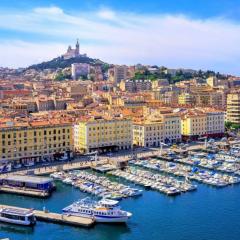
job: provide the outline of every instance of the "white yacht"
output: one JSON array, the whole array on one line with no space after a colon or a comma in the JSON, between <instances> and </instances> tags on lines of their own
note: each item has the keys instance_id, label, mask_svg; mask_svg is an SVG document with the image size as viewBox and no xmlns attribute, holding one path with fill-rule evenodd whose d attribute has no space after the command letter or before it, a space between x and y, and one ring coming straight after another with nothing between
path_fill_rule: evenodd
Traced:
<instances>
[{"instance_id":1,"label":"white yacht","mask_svg":"<svg viewBox=\"0 0 240 240\"><path fill-rule=\"evenodd\" d=\"M103 199L99 201L93 201L89 198L85 198L72 204L69 206L63 209L63 213L65 214L78 216L90 218L90 217L94 218L96 222L114 223L118 223L125 222L133 215L129 212L121 210L118 204L118 201L114 200L107 199Z\"/></svg>"},{"instance_id":2,"label":"white yacht","mask_svg":"<svg viewBox=\"0 0 240 240\"><path fill-rule=\"evenodd\" d=\"M36 219L32 210L27 210L15 208L4 208L0 209L0 221L2 222L14 224L28 226L32 226L36 224Z\"/></svg>"}]
</instances>

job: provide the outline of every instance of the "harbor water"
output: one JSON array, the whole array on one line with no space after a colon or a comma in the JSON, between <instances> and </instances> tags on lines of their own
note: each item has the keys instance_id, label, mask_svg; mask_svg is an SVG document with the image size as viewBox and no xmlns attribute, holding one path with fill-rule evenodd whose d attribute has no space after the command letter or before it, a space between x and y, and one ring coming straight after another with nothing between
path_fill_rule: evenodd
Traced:
<instances>
[{"instance_id":1,"label":"harbor water","mask_svg":"<svg viewBox=\"0 0 240 240\"><path fill-rule=\"evenodd\" d=\"M156 191L148 190L144 190L142 197L125 199L120 202L123 209L132 212L133 216L126 225L119 225L97 224L91 228L83 228L67 226L42 222L38 222L34 228L24 227L5 224L0 223L0 238L9 238L12 240L76 240L82 239L95 240L130 240L134 239L143 240L153 239L164 240L185 240L189 239L200 240L204 240L208 239L215 240L224 240L229 239L234 240L238 240L240 235L240 210L239 206L240 192L240 185L231 186L223 188L215 188L202 184L198 184L198 191L190 192L174 197L170 197ZM57 182L57 191L48 199L39 199L22 196L3 194L0 195L0 204L5 204L37 209L41 209L45 208L51 211L60 212L62 208L81 198L85 197L90 195L81 192L74 187Z\"/></svg>"}]
</instances>

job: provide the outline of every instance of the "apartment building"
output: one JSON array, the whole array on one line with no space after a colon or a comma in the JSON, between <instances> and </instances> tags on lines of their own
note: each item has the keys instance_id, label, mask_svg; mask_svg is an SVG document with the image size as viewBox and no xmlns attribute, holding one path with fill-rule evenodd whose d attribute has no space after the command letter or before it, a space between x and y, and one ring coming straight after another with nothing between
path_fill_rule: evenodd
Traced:
<instances>
[{"instance_id":1,"label":"apartment building","mask_svg":"<svg viewBox=\"0 0 240 240\"><path fill-rule=\"evenodd\" d=\"M121 80L125 80L127 77L128 67L124 65L115 65L113 71L113 80L115 84L117 84L121 82Z\"/></svg>"},{"instance_id":2,"label":"apartment building","mask_svg":"<svg viewBox=\"0 0 240 240\"><path fill-rule=\"evenodd\" d=\"M149 116L144 119L136 120L133 125L133 144L137 146L146 147L159 147L162 143L166 143L177 142L181 140L181 119L178 114L168 113L170 114L152 115Z\"/></svg>"},{"instance_id":3,"label":"apartment building","mask_svg":"<svg viewBox=\"0 0 240 240\"><path fill-rule=\"evenodd\" d=\"M238 93L231 93L227 95L227 113L226 120L233 123L240 124L240 93L236 92Z\"/></svg>"},{"instance_id":4,"label":"apartment building","mask_svg":"<svg viewBox=\"0 0 240 240\"><path fill-rule=\"evenodd\" d=\"M71 74L73 79L75 80L79 78L80 77L87 77L90 72L90 65L86 63L73 63L71 66Z\"/></svg>"},{"instance_id":5,"label":"apartment building","mask_svg":"<svg viewBox=\"0 0 240 240\"><path fill-rule=\"evenodd\" d=\"M214 109L210 108L200 108L198 109L189 109L185 111L182 115L181 126L181 131L183 140L196 140L201 137L222 137L224 134L224 119L225 113L222 111L218 111Z\"/></svg>"},{"instance_id":6,"label":"apartment building","mask_svg":"<svg viewBox=\"0 0 240 240\"><path fill-rule=\"evenodd\" d=\"M183 140L196 140L200 137L206 136L207 132L207 126L206 115L203 113L193 111L189 111L182 117L181 126L181 130Z\"/></svg>"},{"instance_id":7,"label":"apartment building","mask_svg":"<svg viewBox=\"0 0 240 240\"><path fill-rule=\"evenodd\" d=\"M181 105L193 105L195 103L194 96L189 93L183 93L179 95L178 98L178 103Z\"/></svg>"},{"instance_id":8,"label":"apartment building","mask_svg":"<svg viewBox=\"0 0 240 240\"><path fill-rule=\"evenodd\" d=\"M3 160L12 161L15 163L26 163L30 161L35 162L42 161L43 159L47 160L53 160L58 158L64 155L69 157L72 153L73 147L73 132L72 123L63 119L58 119L46 120L42 120L8 121L0 123L0 159Z\"/></svg>"},{"instance_id":9,"label":"apartment building","mask_svg":"<svg viewBox=\"0 0 240 240\"><path fill-rule=\"evenodd\" d=\"M127 81L122 80L120 83L120 86L119 86L122 91L131 92L136 92L147 91L152 89L152 82L149 80L125 80Z\"/></svg>"},{"instance_id":10,"label":"apartment building","mask_svg":"<svg viewBox=\"0 0 240 240\"><path fill-rule=\"evenodd\" d=\"M125 118L120 115L116 115L114 116L94 116L82 119L74 126L74 147L76 151L83 152L87 152L98 151L98 152L115 151L121 149L132 149L132 120Z\"/></svg>"}]
</instances>

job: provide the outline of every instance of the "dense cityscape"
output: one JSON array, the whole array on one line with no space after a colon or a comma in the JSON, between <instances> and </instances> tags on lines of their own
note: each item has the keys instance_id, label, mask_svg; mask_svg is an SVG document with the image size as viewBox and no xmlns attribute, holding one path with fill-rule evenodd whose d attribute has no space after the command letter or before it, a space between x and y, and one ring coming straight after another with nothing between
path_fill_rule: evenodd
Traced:
<instances>
[{"instance_id":1,"label":"dense cityscape","mask_svg":"<svg viewBox=\"0 0 240 240\"><path fill-rule=\"evenodd\" d=\"M234 32L238 25L221 13L217 5L191 5L190 12L198 15L190 16L185 4L170 7L172 11L164 9L168 4L146 4L142 1L124 6L128 11L114 11L102 4L97 12L95 3L76 3L74 7L57 0L51 0L62 6L40 7L32 3L21 4L13 0L16 5L15 12L0 8L0 26L0 114L0 240L76 240L80 238L90 240L130 240L135 239L184 240L188 239L203 240L238 240L240 232L238 200L240 196L240 78L238 74L238 52L231 52L235 42ZM206 15L205 8L216 9L210 16ZM13 44L10 53L6 40L7 36ZM12 42L15 35L19 37L20 41ZM81 14L75 11L82 6ZM142 11L132 10L138 6ZM9 30L4 19L9 21ZM180 34L176 29L185 29ZM129 64L137 58L139 62ZM226 31L230 40L225 39ZM229 10L231 6L222 4ZM40 47L51 43L47 48ZM126 62L120 61L122 55ZM114 1L109 1L117 8ZM200 35L201 42L196 42Z\"/></svg>"},{"instance_id":2,"label":"dense cityscape","mask_svg":"<svg viewBox=\"0 0 240 240\"><path fill-rule=\"evenodd\" d=\"M0 140L1 148L0 157L13 165L37 163L43 160L52 161L65 156L69 157L79 153L87 153L95 151L102 152L120 150L128 150L134 147L160 147L161 143L170 144L190 141L205 137L209 138L220 138L225 136L225 123L228 123L230 136L235 136L234 129L238 128L240 121L239 113L240 109L240 95L237 90L240 83L239 77L219 75L220 79L214 72L205 73L188 69L169 69L165 67L138 65L133 66L117 65L102 63L98 60L93 63L80 63L89 60L86 54L80 54L78 41L75 49L68 48L67 52L60 57L62 61L69 60L78 62L64 68L49 68L39 69L35 66L24 69L1 69L0 101L1 107L1 131ZM171 84L169 78L160 78L156 76L164 74L172 79L177 76L183 78ZM64 76L60 81L59 75ZM138 75L143 78L136 79ZM71 77L66 78L64 74Z\"/></svg>"}]
</instances>

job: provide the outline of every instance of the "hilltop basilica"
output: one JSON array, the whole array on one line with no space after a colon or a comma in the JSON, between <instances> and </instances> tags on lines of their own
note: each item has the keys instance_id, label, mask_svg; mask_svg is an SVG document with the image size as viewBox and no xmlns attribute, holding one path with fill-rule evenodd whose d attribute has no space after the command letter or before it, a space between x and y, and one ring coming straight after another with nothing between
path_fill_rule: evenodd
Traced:
<instances>
[{"instance_id":1,"label":"hilltop basilica","mask_svg":"<svg viewBox=\"0 0 240 240\"><path fill-rule=\"evenodd\" d=\"M69 59L81 56L86 56L86 54L80 54L80 47L78 39L77 38L76 47L74 50L69 44L69 46L66 53L62 55L64 59Z\"/></svg>"}]
</instances>

